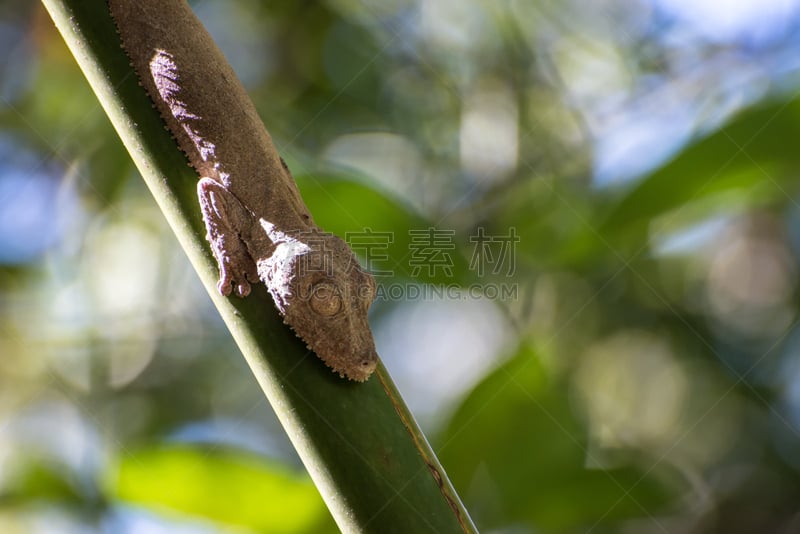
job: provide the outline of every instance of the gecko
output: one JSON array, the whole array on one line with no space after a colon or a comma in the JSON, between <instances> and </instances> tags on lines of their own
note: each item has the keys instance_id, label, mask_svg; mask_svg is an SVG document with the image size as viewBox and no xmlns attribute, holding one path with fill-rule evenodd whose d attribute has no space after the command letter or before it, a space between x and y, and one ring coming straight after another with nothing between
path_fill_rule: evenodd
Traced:
<instances>
[{"instance_id":1,"label":"gecko","mask_svg":"<svg viewBox=\"0 0 800 534\"><path fill-rule=\"evenodd\" d=\"M253 283L264 283L284 321L328 367L341 376L364 382L376 368L378 357L366 314L377 293L374 278L359 265L357 258L345 241L317 227L284 160L280 157L253 104L230 65L185 0L108 0L109 9L132 67L175 140L199 176L197 187L198 199L210 246L219 268L218 293L246 298Z\"/></svg>"}]
</instances>

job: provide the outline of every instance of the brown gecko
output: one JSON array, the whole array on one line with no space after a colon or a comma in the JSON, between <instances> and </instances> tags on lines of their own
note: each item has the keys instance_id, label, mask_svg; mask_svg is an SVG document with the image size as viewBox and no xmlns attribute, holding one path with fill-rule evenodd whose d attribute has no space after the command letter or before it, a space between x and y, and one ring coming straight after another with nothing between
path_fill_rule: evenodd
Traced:
<instances>
[{"instance_id":1,"label":"brown gecko","mask_svg":"<svg viewBox=\"0 0 800 534\"><path fill-rule=\"evenodd\" d=\"M374 278L360 267L354 253L343 240L318 228L303 201L288 167L278 154L251 101L234 72L185 0L109 0L109 7L126 52L142 84L180 146L200 176L197 190L208 239L220 270L218 289L222 295L248 296L253 282L264 282L285 322L332 370L355 381L365 381L375 369L378 358L366 315L376 292Z\"/></svg>"}]
</instances>

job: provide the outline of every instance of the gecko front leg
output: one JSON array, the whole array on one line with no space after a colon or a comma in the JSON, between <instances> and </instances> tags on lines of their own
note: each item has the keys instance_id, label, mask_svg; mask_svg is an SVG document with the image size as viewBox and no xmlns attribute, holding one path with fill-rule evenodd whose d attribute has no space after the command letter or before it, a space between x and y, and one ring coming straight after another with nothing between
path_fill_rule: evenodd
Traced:
<instances>
[{"instance_id":1,"label":"gecko front leg","mask_svg":"<svg viewBox=\"0 0 800 534\"><path fill-rule=\"evenodd\" d=\"M202 178L198 183L197 190L202 213L207 231L207 237L219 266L220 276L217 286L219 292L224 296L229 295L233 288L238 296L245 297L250 293L250 282L258 282L258 274L255 262L249 253L242 235L248 234L254 222L254 217L231 192L222 185L211 178Z\"/></svg>"}]
</instances>

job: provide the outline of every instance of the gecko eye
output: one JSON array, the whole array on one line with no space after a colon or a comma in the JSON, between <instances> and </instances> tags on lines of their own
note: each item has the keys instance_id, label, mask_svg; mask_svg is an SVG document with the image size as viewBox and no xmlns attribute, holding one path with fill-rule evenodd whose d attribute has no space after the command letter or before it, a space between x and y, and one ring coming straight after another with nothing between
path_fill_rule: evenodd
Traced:
<instances>
[{"instance_id":1,"label":"gecko eye","mask_svg":"<svg viewBox=\"0 0 800 534\"><path fill-rule=\"evenodd\" d=\"M342 309L342 300L333 284L326 282L322 282L314 285L310 299L310 306L315 312L323 316L328 317L335 315Z\"/></svg>"}]
</instances>

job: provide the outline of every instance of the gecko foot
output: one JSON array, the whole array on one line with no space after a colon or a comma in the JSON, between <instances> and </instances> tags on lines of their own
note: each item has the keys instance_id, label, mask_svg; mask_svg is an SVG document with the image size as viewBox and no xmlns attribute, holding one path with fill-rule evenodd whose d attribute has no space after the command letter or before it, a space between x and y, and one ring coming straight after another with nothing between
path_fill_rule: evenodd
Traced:
<instances>
[{"instance_id":1,"label":"gecko foot","mask_svg":"<svg viewBox=\"0 0 800 534\"><path fill-rule=\"evenodd\" d=\"M220 294L224 296L229 296L234 288L233 282L229 279L220 279L217 284L217 288ZM235 284L235 294L238 296L243 298L249 295L251 291L251 285L246 281L242 281Z\"/></svg>"},{"instance_id":2,"label":"gecko foot","mask_svg":"<svg viewBox=\"0 0 800 534\"><path fill-rule=\"evenodd\" d=\"M243 228L247 226L251 216L241 204L225 187L209 178L202 178L198 184L198 195L210 245L219 267L219 278L217 289L221 295L228 296L232 293L240 297L246 297L251 291L250 282L259 281L256 266L249 253L246 245L240 236Z\"/></svg>"},{"instance_id":3,"label":"gecko foot","mask_svg":"<svg viewBox=\"0 0 800 534\"><path fill-rule=\"evenodd\" d=\"M233 284L230 278L219 279L217 285L217 289L222 296L229 296L232 292L233 288ZM251 289L250 284L245 281L235 285L235 294L240 297L245 297L249 295Z\"/></svg>"},{"instance_id":4,"label":"gecko foot","mask_svg":"<svg viewBox=\"0 0 800 534\"><path fill-rule=\"evenodd\" d=\"M228 257L224 257L219 263L220 269L220 277L217 286L219 293L224 296L228 296L232 293L239 297L247 297L251 291L251 282L257 281L257 273L253 272L249 261L235 261Z\"/></svg>"}]
</instances>

